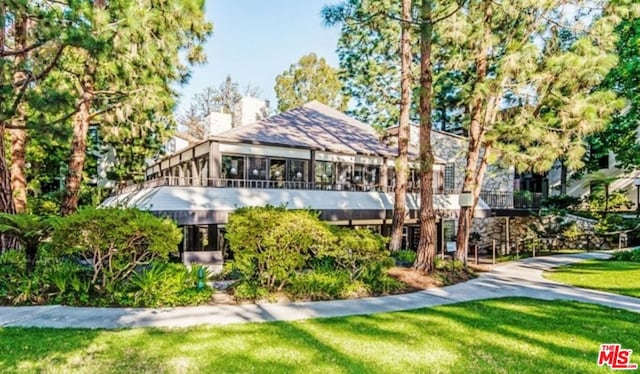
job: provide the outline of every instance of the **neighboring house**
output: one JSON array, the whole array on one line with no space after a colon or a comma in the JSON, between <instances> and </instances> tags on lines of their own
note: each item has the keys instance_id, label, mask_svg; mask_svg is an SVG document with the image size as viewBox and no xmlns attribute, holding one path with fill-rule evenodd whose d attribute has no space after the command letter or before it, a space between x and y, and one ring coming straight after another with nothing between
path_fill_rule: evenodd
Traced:
<instances>
[{"instance_id":1,"label":"neighboring house","mask_svg":"<svg viewBox=\"0 0 640 374\"><path fill-rule=\"evenodd\" d=\"M312 209L318 212L321 219L340 225L367 227L384 235L389 235L392 220L397 148L393 143L393 128L384 138L371 127L321 103L314 101L286 112L240 127L229 129L160 159L146 170L146 183L125 187L103 202L104 206L129 206L147 210L157 215L172 217L185 232L180 250L185 262L220 263L222 256L229 256L224 238L224 232L229 212L244 206L284 205L291 209ZM438 247L442 250L455 232L456 217L459 211L458 203L466 142L465 138L433 130L433 140L436 154L433 179L434 195L433 202L437 217ZM480 200L475 212L477 218L518 210L513 207L513 170L495 170L484 185L505 198L492 208ZM417 248L418 239L419 180L415 148L410 154L409 192L407 196L407 214L403 239L405 248Z\"/></svg>"},{"instance_id":2,"label":"neighboring house","mask_svg":"<svg viewBox=\"0 0 640 374\"><path fill-rule=\"evenodd\" d=\"M638 188L636 182L640 176L640 170L630 172L626 172L616 167L616 161L614 152L609 152L609 154L598 160L599 172L605 176L609 176L615 179L609 186L610 191L622 190L627 192L627 197L634 203L634 210L638 205ZM582 198L591 194L591 186L589 182L589 175L584 175L577 179L571 178L571 173L568 172L566 193L571 196ZM553 169L546 174L546 182L548 185L548 191L549 195L559 195L561 190L560 188L561 180L561 169L558 161Z\"/></svg>"}]
</instances>

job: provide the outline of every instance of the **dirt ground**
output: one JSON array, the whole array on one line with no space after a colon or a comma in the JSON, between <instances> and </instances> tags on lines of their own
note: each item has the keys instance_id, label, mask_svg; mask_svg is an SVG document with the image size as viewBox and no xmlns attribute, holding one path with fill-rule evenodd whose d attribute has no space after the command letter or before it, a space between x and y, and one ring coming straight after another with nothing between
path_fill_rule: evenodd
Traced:
<instances>
[{"instance_id":1,"label":"dirt ground","mask_svg":"<svg viewBox=\"0 0 640 374\"><path fill-rule=\"evenodd\" d=\"M400 267L393 267L387 273L407 285L410 291L427 289L429 288L440 287L462 282L475 278L477 273L489 271L490 267L486 265L468 265L472 272L458 271L453 271L437 270L428 274L410 268Z\"/></svg>"}]
</instances>

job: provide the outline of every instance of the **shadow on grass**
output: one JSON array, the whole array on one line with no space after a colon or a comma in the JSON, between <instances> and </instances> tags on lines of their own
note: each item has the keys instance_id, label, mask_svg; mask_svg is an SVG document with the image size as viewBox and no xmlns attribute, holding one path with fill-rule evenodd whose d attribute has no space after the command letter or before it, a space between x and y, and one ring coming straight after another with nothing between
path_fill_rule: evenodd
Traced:
<instances>
[{"instance_id":1,"label":"shadow on grass","mask_svg":"<svg viewBox=\"0 0 640 374\"><path fill-rule=\"evenodd\" d=\"M564 301L545 301L522 298L507 298L463 303L428 309L374 315L292 322L254 323L221 327L196 327L184 329L128 329L111 331L101 330L0 328L0 372L74 372L207 372L278 373L301 372L397 373L430 372L601 372L596 363L599 344L616 343L640 352L639 314L588 304ZM635 355L633 362L640 361Z\"/></svg>"}]
</instances>

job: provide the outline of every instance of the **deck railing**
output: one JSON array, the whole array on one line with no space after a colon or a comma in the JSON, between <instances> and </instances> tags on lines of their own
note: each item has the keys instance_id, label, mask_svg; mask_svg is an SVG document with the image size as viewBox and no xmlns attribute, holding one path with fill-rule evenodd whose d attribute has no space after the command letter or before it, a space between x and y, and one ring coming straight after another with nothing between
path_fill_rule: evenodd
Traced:
<instances>
[{"instance_id":1,"label":"deck railing","mask_svg":"<svg viewBox=\"0 0 640 374\"><path fill-rule=\"evenodd\" d=\"M205 187L222 188L280 189L317 190L363 192L375 191L380 192L394 192L396 186L383 186L378 184L356 183L352 182L332 183L297 181L230 179L220 178L213 179L179 177L162 177L146 181L141 183L118 188L114 191L116 194L127 193L148 188L164 186ZM480 196L489 207L497 209L519 209L540 208L543 198L542 193L530 193L499 191L486 191L481 191ZM459 194L461 190L446 190L434 187L434 194ZM409 183L407 193L419 193L420 187Z\"/></svg>"}]
</instances>

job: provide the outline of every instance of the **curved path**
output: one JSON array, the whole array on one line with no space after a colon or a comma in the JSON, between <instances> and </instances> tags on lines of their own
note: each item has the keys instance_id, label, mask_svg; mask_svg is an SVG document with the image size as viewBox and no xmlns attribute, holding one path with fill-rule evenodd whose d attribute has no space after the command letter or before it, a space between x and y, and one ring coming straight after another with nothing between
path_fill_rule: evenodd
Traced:
<instances>
[{"instance_id":1,"label":"curved path","mask_svg":"<svg viewBox=\"0 0 640 374\"><path fill-rule=\"evenodd\" d=\"M560 255L532 258L500 265L477 278L464 283L407 294L362 299L276 304L259 304L164 308L93 308L58 306L0 307L0 326L43 327L63 328L67 327L88 328L159 327L180 327L209 324L216 325L247 322L258 322L343 316L407 310L482 299L521 296L548 300L566 299L598 304L640 313L640 299L597 291L578 288L554 282L543 278L542 271L558 266L593 258L608 258L610 253L582 253L570 255Z\"/></svg>"}]
</instances>

